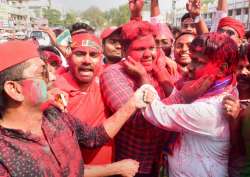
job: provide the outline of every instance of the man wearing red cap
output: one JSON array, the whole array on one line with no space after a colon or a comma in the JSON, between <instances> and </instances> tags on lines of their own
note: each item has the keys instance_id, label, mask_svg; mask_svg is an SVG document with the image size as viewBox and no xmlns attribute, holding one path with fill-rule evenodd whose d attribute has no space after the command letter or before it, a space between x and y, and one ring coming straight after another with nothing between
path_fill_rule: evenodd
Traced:
<instances>
[{"instance_id":1,"label":"man wearing red cap","mask_svg":"<svg viewBox=\"0 0 250 177\"><path fill-rule=\"evenodd\" d=\"M245 34L245 28L243 23L238 20L235 19L231 17L225 17L221 19L218 25L218 27L217 32L221 33L225 33L229 35L240 47L240 43L241 44Z\"/></svg>"},{"instance_id":2,"label":"man wearing red cap","mask_svg":"<svg viewBox=\"0 0 250 177\"><path fill-rule=\"evenodd\" d=\"M102 97L100 88L99 83L98 73L101 66L102 50L100 41L94 34L86 33L80 33L72 36L72 53L68 60L69 66L68 71L58 76L57 80L54 84L56 87L68 93L69 97L67 108L68 112L74 116L80 118L81 121L93 127L101 125L109 116L110 114L109 108L105 106ZM113 160L113 155L114 145L112 140L109 143L101 147L94 150L90 150L86 148L82 148L82 152L83 158L86 164L93 165L99 165L111 163ZM135 161L131 160L127 160L119 163L119 165L116 164L115 166L121 168L127 168L127 172L136 168L137 168Z\"/></svg>"},{"instance_id":3,"label":"man wearing red cap","mask_svg":"<svg viewBox=\"0 0 250 177\"><path fill-rule=\"evenodd\" d=\"M114 27L110 27L104 30L101 35L102 43L103 47L104 61L105 64L112 64L116 63L120 61L122 57L122 53L121 38L120 34L121 32L121 27L120 27L112 26Z\"/></svg>"},{"instance_id":4,"label":"man wearing red cap","mask_svg":"<svg viewBox=\"0 0 250 177\"><path fill-rule=\"evenodd\" d=\"M91 128L86 124L75 118L52 107L42 112L40 108L41 104L47 100L47 94L48 72L45 64L40 58L36 44L32 41L11 41L0 45L0 56L1 60L0 69L0 106L1 110L0 129L0 176L52 176L57 177L66 176L64 177L101 176L120 174L112 167L108 166L96 166L95 168L89 167L84 169L84 163L81 155L80 146L92 148L101 146L111 140L130 116L135 112L137 107L146 106L142 99L143 93L139 91L115 114L98 126ZM81 69L78 75L85 79L89 78L90 73L81 73ZM127 174L127 176L133 176L136 170ZM83 41L81 44L86 45Z\"/></svg>"},{"instance_id":5,"label":"man wearing red cap","mask_svg":"<svg viewBox=\"0 0 250 177\"><path fill-rule=\"evenodd\" d=\"M101 85L105 102L113 112L116 112L128 99L141 84L149 82L155 86L163 98L165 95L165 90L163 86L166 81L159 79L156 71L160 71L159 67L153 71L154 66L152 62L156 62L156 46L153 34L154 34L153 27L148 22L140 21L132 21L122 26L122 39L126 60L108 67L103 72L101 76ZM158 172L159 162L162 147L166 133L165 133L144 121L143 116L139 110L130 119L119 133L115 140L116 146L116 152L115 156L116 160L119 160L128 158L132 158L140 162L140 168L137 177L141 176L150 177L157 176ZM124 66L128 64L129 62L132 67L139 67L142 72L139 77L132 69L126 73Z\"/></svg>"}]
</instances>

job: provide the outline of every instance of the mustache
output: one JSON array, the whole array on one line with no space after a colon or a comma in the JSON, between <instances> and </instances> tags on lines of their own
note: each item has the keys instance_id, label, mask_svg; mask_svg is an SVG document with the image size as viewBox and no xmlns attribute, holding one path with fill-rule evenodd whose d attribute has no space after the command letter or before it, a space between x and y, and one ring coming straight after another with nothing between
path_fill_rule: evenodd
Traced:
<instances>
[{"instance_id":1,"label":"mustache","mask_svg":"<svg viewBox=\"0 0 250 177\"><path fill-rule=\"evenodd\" d=\"M93 66L89 64L90 65L82 65L77 69L79 69L82 70L80 69L84 70L88 69L89 70L94 70L94 67Z\"/></svg>"}]
</instances>

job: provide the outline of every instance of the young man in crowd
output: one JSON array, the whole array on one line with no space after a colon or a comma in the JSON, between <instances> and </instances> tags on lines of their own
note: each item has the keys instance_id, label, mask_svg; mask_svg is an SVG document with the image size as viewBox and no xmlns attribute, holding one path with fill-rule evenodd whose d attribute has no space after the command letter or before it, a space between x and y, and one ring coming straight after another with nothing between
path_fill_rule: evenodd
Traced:
<instances>
[{"instance_id":1,"label":"young man in crowd","mask_svg":"<svg viewBox=\"0 0 250 177\"><path fill-rule=\"evenodd\" d=\"M103 60L104 64L114 64L118 62L122 59L122 55L121 36L121 27L118 27L114 26L112 27L107 28L102 32L101 36L103 49L104 58Z\"/></svg>"},{"instance_id":2,"label":"young man in crowd","mask_svg":"<svg viewBox=\"0 0 250 177\"><path fill-rule=\"evenodd\" d=\"M142 99L143 92L136 92L121 109L108 119L107 119L100 125L92 128L79 120L53 107L42 112L40 108L41 104L47 100L47 84L49 81L47 68L44 62L40 58L38 51L38 46L32 41L11 41L0 45L1 55L2 61L0 67L0 88L1 92L0 101L1 112L0 127L1 131L0 150L0 168L1 176L28 176L32 175L37 176L80 176L104 176L120 174L114 167L107 166L89 166L85 168L79 145L84 147L93 148L101 146L110 141L117 133L130 116L140 107L146 106ZM80 75L87 80L90 73L81 75L82 70L78 70ZM135 169L124 176L132 176L136 173L137 169ZM16 52L12 52L14 47Z\"/></svg>"},{"instance_id":3,"label":"young man in crowd","mask_svg":"<svg viewBox=\"0 0 250 177\"><path fill-rule=\"evenodd\" d=\"M173 155L168 155L169 169L169 177L175 177L180 176L184 177L193 176L213 176L217 177L224 176L228 176L228 165L230 141L229 124L223 113L222 106L223 97L229 94L237 95L236 82L234 75L236 71L238 60L238 52L236 44L229 36L215 33L210 33L196 37L191 44L192 54L197 59L191 61L194 66L194 78L198 79L206 75L214 75L215 79L214 84L210 87L206 93L190 104L177 104L167 105L156 99L151 95L147 100L147 93L144 98L151 103L145 111L144 117L152 124L162 129L169 131L179 132L179 136L173 148Z\"/></svg>"},{"instance_id":4,"label":"young man in crowd","mask_svg":"<svg viewBox=\"0 0 250 177\"><path fill-rule=\"evenodd\" d=\"M172 91L169 87L169 80L163 80L169 77L162 73L156 73L167 69L163 66L160 70L159 67L153 64L156 63L156 44L153 36L154 32L152 27L148 22L140 21L131 21L122 27L122 37L124 52L126 57L125 61L106 68L100 78L101 80L101 86L105 102L114 114L128 99L141 84L149 82L155 86L162 98L169 94L169 90ZM132 158L140 162L140 168L137 177L150 177L157 176L158 174L162 146L167 134L156 128L145 121L140 111L138 111L131 117L129 121L122 129L115 139L116 147L116 151L115 156L117 160ZM139 68L140 75L137 75L135 71L135 67ZM129 66L128 72L127 73L124 65ZM160 78L161 75L164 78Z\"/></svg>"},{"instance_id":5,"label":"young man in crowd","mask_svg":"<svg viewBox=\"0 0 250 177\"><path fill-rule=\"evenodd\" d=\"M196 28L194 20L190 14L191 13L186 13L182 16L181 21L181 32L184 33L193 33L195 36L197 33Z\"/></svg>"},{"instance_id":6,"label":"young man in crowd","mask_svg":"<svg viewBox=\"0 0 250 177\"><path fill-rule=\"evenodd\" d=\"M250 56L248 58L244 57L239 61L237 75L237 79L238 83L237 87L239 91L239 100L232 96L228 96L224 98L223 104L225 112L228 116L230 124L232 130L231 137L231 146L230 159L229 168L230 176L234 176L236 177L240 176L244 177L249 176L250 172L250 160L249 147L250 141L249 136L250 106L250 64L249 60Z\"/></svg>"},{"instance_id":7,"label":"young man in crowd","mask_svg":"<svg viewBox=\"0 0 250 177\"><path fill-rule=\"evenodd\" d=\"M80 33L73 35L72 40L73 45L72 48L72 54L68 59L69 65L68 72L59 75L54 85L58 88L68 93L68 104L66 108L69 113L75 117L79 118L82 122L87 124L92 127L98 126L102 124L111 114L109 109L105 105L101 93L99 82L98 73L101 66L102 52L102 48L100 40L93 34L87 33ZM124 176L128 173L137 169L138 165L136 161L127 159L122 161L111 164L113 162L114 148L114 143L111 139L110 142L103 146L95 149L81 148L83 158L85 163L89 165L104 165L109 164L112 166L118 171L120 175Z\"/></svg>"},{"instance_id":8,"label":"young man in crowd","mask_svg":"<svg viewBox=\"0 0 250 177\"><path fill-rule=\"evenodd\" d=\"M189 75L188 69L188 65L191 63L192 59L190 55L190 52L189 47L192 41L195 37L193 34L194 33L181 33L176 39L174 45L174 59L178 65L179 67L179 71L181 75L183 78L187 78L188 73Z\"/></svg>"},{"instance_id":9,"label":"young man in crowd","mask_svg":"<svg viewBox=\"0 0 250 177\"><path fill-rule=\"evenodd\" d=\"M221 33L225 33L231 37L237 44L239 47L242 44L245 33L245 28L243 23L242 22L231 17L225 17L220 20L218 25L217 32Z\"/></svg>"}]
</instances>

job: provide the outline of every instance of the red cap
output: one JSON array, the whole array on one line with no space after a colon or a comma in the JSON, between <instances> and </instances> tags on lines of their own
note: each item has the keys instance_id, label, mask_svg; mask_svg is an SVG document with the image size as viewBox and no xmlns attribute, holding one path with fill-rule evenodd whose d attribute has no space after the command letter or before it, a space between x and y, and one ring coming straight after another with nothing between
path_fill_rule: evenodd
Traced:
<instances>
[{"instance_id":1,"label":"red cap","mask_svg":"<svg viewBox=\"0 0 250 177\"><path fill-rule=\"evenodd\" d=\"M238 34L241 39L244 37L245 33L245 28L243 23L242 22L231 17L225 17L220 20L218 25L218 29L223 27L226 26L233 28Z\"/></svg>"},{"instance_id":2,"label":"red cap","mask_svg":"<svg viewBox=\"0 0 250 177\"><path fill-rule=\"evenodd\" d=\"M103 30L103 33L102 31L100 38L101 36L102 41L103 40L107 38L111 35L116 32L119 33L121 31L121 27L113 26L111 27L109 27Z\"/></svg>"},{"instance_id":3,"label":"red cap","mask_svg":"<svg viewBox=\"0 0 250 177\"><path fill-rule=\"evenodd\" d=\"M0 67L0 71L2 71L8 68L18 64L22 63L27 60L32 59L30 58L40 57L38 50L38 46L36 42L32 40L20 41L22 40L12 40L14 41L10 41L0 44L0 61L1 59Z\"/></svg>"},{"instance_id":4,"label":"red cap","mask_svg":"<svg viewBox=\"0 0 250 177\"><path fill-rule=\"evenodd\" d=\"M98 49L96 50L101 50L101 42L94 34L86 33L78 33L80 34L76 34L72 36L72 43L71 47L72 47L74 53L77 49L77 51L81 50L80 51L85 47L92 47Z\"/></svg>"}]
</instances>

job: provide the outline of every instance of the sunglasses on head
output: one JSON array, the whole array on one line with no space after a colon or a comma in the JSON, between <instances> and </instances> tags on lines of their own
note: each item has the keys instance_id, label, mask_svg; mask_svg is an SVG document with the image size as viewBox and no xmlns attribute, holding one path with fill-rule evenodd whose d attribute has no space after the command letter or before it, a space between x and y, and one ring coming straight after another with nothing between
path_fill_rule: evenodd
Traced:
<instances>
[{"instance_id":1,"label":"sunglasses on head","mask_svg":"<svg viewBox=\"0 0 250 177\"><path fill-rule=\"evenodd\" d=\"M218 29L218 32L221 33L225 33L230 36L236 35L234 34L236 33L232 30L228 29L227 30L220 28L222 29Z\"/></svg>"}]
</instances>

